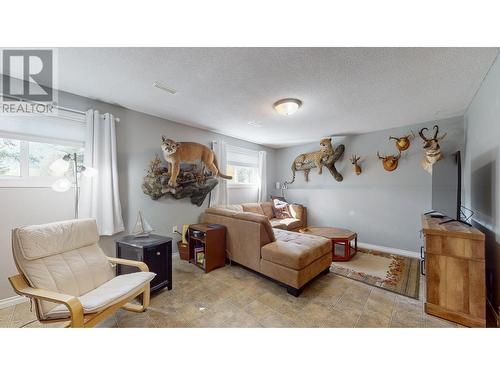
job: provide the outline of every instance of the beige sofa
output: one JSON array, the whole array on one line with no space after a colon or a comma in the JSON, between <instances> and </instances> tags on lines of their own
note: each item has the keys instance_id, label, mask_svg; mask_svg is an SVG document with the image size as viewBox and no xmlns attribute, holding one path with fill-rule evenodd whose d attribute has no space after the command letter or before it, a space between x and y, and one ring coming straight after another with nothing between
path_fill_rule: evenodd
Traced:
<instances>
[{"instance_id":1,"label":"beige sofa","mask_svg":"<svg viewBox=\"0 0 500 375\"><path fill-rule=\"evenodd\" d=\"M226 237L228 257L235 262L264 275L285 285L290 294L298 296L306 284L321 273L328 272L332 261L331 244L329 240L322 237L280 229L284 227L282 222L278 227L276 221L272 226L269 214L263 214L249 211L248 207L255 209L255 204L222 206L206 209L201 216L201 222L206 223L221 224L227 228ZM297 206L296 212L305 212L305 208L301 207L303 211Z\"/></svg>"},{"instance_id":2,"label":"beige sofa","mask_svg":"<svg viewBox=\"0 0 500 375\"><path fill-rule=\"evenodd\" d=\"M298 204L290 204L290 211L293 218L281 219L276 218L273 211L273 207L271 202L263 202L261 203L245 203L237 205L232 205L224 206L224 208L239 212L250 212L266 216L269 220L271 225L273 228L297 231L299 229L307 226L307 208Z\"/></svg>"}]
</instances>

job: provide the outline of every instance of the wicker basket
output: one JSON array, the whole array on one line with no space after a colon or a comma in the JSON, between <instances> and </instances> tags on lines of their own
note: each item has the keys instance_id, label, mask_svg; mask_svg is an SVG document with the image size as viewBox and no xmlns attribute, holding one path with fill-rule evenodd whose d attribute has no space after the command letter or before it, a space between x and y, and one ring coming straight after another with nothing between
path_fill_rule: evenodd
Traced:
<instances>
[{"instance_id":1,"label":"wicker basket","mask_svg":"<svg viewBox=\"0 0 500 375\"><path fill-rule=\"evenodd\" d=\"M177 243L180 259L183 260L189 261L189 251L188 244L185 244L181 242L183 241L178 241Z\"/></svg>"}]
</instances>

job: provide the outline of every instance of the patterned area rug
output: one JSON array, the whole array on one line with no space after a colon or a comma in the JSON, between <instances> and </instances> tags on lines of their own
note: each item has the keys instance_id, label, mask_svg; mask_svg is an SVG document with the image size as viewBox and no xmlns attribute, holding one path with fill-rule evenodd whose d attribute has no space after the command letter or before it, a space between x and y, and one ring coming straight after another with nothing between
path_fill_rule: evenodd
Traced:
<instances>
[{"instance_id":1,"label":"patterned area rug","mask_svg":"<svg viewBox=\"0 0 500 375\"><path fill-rule=\"evenodd\" d=\"M331 268L331 272L384 289L416 299L419 299L419 263L418 259L363 249L358 249L357 253L349 262L333 262Z\"/></svg>"}]
</instances>

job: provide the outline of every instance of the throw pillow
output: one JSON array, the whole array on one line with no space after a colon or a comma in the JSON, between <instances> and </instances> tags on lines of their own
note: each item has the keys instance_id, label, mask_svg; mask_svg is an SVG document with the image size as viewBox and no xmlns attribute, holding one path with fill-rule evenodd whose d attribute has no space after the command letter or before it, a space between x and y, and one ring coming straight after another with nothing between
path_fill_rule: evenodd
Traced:
<instances>
[{"instance_id":1,"label":"throw pillow","mask_svg":"<svg viewBox=\"0 0 500 375\"><path fill-rule=\"evenodd\" d=\"M292 218L291 212L290 211L288 202L286 201L284 197L275 196L271 196L273 207L274 216L278 219L283 219Z\"/></svg>"}]
</instances>

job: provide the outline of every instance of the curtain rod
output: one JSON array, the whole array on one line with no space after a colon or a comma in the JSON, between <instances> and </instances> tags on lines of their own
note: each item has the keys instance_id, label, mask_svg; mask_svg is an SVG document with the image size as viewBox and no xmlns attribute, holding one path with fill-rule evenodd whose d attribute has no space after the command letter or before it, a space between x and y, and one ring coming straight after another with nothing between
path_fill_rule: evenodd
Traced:
<instances>
[{"instance_id":1,"label":"curtain rod","mask_svg":"<svg viewBox=\"0 0 500 375\"><path fill-rule=\"evenodd\" d=\"M73 113L86 115L86 112L84 111L76 110L71 108L60 106L53 106L56 108L61 109L65 111L71 112ZM115 121L118 122L120 122L120 118L119 117L115 117Z\"/></svg>"}]
</instances>

